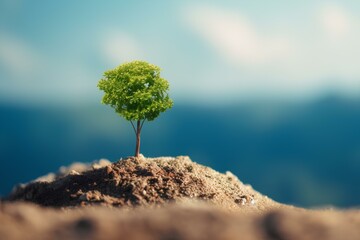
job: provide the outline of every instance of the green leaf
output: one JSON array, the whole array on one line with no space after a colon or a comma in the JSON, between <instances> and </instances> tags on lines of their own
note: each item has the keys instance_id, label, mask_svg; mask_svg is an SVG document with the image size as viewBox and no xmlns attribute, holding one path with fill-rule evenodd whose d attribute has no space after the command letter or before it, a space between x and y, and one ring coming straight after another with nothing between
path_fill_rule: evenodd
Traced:
<instances>
[{"instance_id":1,"label":"green leaf","mask_svg":"<svg viewBox=\"0 0 360 240\"><path fill-rule=\"evenodd\" d=\"M168 81L160 77L160 68L144 61L134 61L132 62L125 63L111 70L105 71L102 79L99 80L98 84L98 88L104 92L102 103L112 106L118 114L128 120L141 120L145 119L151 121L158 117L160 113L165 111L173 106L173 102L168 95L169 85Z\"/></svg>"}]
</instances>

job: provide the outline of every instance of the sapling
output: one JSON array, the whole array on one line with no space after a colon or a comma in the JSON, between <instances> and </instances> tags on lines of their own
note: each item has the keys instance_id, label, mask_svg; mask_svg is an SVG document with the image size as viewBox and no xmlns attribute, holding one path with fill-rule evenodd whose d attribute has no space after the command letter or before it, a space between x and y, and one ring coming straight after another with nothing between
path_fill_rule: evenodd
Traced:
<instances>
[{"instance_id":1,"label":"sapling","mask_svg":"<svg viewBox=\"0 0 360 240\"><path fill-rule=\"evenodd\" d=\"M102 79L98 83L98 88L105 93L102 99L102 103L109 105L121 116L130 122L135 133L136 137L135 157L138 157L140 153L140 137L142 128L145 121L151 121L158 117L160 114L173 106L173 102L169 97L168 93L169 89L169 85L168 81L160 76L161 69L159 67L144 61L133 61L131 62L125 63L111 70L105 72Z\"/></svg>"}]
</instances>

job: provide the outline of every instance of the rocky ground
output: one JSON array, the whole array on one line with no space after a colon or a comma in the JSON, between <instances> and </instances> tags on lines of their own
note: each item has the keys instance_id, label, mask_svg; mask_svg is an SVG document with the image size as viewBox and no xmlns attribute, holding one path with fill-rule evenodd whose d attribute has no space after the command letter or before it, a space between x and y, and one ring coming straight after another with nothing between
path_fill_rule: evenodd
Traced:
<instances>
[{"instance_id":1,"label":"rocky ground","mask_svg":"<svg viewBox=\"0 0 360 240\"><path fill-rule=\"evenodd\" d=\"M0 202L0 239L150 239L360 239L360 210L307 210L278 203L255 191L251 186L243 184L238 178L229 172L222 174L204 166L192 162L188 157L166 158L130 158L113 163L103 160L91 165L75 164L67 168L61 168L58 173L41 177L30 183L19 186L5 199Z\"/></svg>"}]
</instances>

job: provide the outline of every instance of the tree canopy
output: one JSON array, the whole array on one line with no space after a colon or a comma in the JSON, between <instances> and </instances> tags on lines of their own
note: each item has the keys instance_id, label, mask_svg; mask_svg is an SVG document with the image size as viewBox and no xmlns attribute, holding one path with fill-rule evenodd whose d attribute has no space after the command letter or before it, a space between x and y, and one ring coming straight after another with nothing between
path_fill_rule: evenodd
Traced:
<instances>
[{"instance_id":1,"label":"tree canopy","mask_svg":"<svg viewBox=\"0 0 360 240\"><path fill-rule=\"evenodd\" d=\"M160 73L161 69L159 67L144 61L134 61L125 63L111 70L106 71L103 77L98 84L99 89L105 92L101 102L114 108L117 113L129 121L136 120L146 120L151 121L158 117L160 113L172 107L173 102L168 95L169 85L168 81L160 77Z\"/></svg>"}]
</instances>

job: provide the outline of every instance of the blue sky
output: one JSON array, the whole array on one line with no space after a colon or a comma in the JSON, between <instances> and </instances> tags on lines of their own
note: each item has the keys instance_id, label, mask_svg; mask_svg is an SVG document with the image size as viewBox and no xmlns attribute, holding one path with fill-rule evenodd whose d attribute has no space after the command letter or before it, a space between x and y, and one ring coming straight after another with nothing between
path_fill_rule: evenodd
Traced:
<instances>
[{"instance_id":1,"label":"blue sky","mask_svg":"<svg viewBox=\"0 0 360 240\"><path fill-rule=\"evenodd\" d=\"M163 70L163 76L170 81L172 97L179 102L218 103L259 99L307 99L330 93L338 93L353 96L360 96L360 1L255 1L159 1L48 1L0 0L0 101L41 104L56 102L62 103L99 101L101 94L96 86L104 71L127 61L142 59L160 66Z\"/></svg>"}]
</instances>

